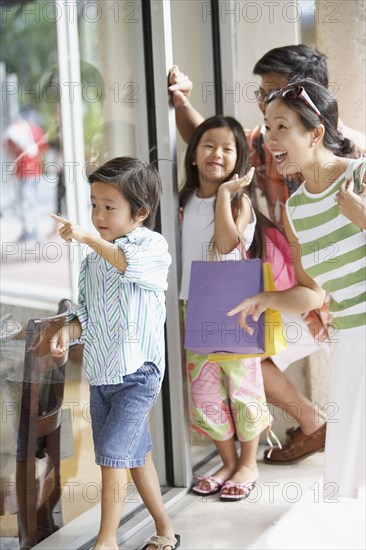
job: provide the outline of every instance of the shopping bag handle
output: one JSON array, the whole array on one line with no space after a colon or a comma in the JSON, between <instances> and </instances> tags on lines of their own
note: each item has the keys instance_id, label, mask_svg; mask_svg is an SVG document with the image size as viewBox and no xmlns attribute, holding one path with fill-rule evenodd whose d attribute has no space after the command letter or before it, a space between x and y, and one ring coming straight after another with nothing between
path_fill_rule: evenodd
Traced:
<instances>
[{"instance_id":1,"label":"shopping bag handle","mask_svg":"<svg viewBox=\"0 0 366 550\"><path fill-rule=\"evenodd\" d=\"M223 261L220 257L219 251L215 245L214 237L213 236L209 244L208 252L209 261ZM245 246L245 242L242 235L241 235L239 231L237 231L238 235L238 243L235 249L239 250L242 256L242 259L246 259L248 258Z\"/></svg>"}]
</instances>

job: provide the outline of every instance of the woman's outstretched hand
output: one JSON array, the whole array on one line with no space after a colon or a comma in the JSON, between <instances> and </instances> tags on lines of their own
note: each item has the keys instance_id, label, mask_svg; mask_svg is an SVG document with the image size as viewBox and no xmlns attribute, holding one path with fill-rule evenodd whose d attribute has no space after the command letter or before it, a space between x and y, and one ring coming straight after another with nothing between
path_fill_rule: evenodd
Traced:
<instances>
[{"instance_id":1,"label":"woman's outstretched hand","mask_svg":"<svg viewBox=\"0 0 366 550\"><path fill-rule=\"evenodd\" d=\"M252 316L253 321L257 322L260 316L268 307L268 299L269 301L268 293L264 292L265 293L258 294L244 300L226 314L230 317L238 314L238 321L240 326L250 335L252 335L254 331L252 327L247 323L247 317Z\"/></svg>"}]
</instances>

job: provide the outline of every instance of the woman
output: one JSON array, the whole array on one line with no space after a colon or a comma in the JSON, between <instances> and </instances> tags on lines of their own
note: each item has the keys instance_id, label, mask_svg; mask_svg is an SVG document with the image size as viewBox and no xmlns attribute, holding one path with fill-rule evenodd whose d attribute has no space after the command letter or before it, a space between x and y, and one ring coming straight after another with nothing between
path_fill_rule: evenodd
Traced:
<instances>
[{"instance_id":1,"label":"woman","mask_svg":"<svg viewBox=\"0 0 366 550\"><path fill-rule=\"evenodd\" d=\"M279 172L285 176L301 171L305 181L286 203L285 226L294 261L297 285L282 292L266 292L245 300L229 312L230 317L240 312L239 321L242 327L250 333L246 320L249 314L256 321L265 309L270 308L285 312L304 312L321 307L327 292L330 296L330 311L333 316L331 374L328 401L328 418L325 455L325 497L332 498L342 496L357 497L357 491L364 483L365 448L364 444L365 394L365 231L366 224L365 181L366 160L344 158L350 149L350 142L337 131L338 112L337 103L326 88L309 79L295 81L268 97L265 115L266 133L266 145L272 154Z\"/></svg>"}]
</instances>

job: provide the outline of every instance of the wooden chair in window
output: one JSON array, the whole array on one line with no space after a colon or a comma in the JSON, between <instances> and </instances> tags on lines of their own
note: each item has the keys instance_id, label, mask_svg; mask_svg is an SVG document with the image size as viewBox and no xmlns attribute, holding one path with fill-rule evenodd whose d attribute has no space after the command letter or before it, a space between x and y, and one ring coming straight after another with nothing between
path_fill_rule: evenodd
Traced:
<instances>
[{"instance_id":1,"label":"wooden chair in window","mask_svg":"<svg viewBox=\"0 0 366 550\"><path fill-rule=\"evenodd\" d=\"M60 430L67 354L61 358L53 358L49 353L50 340L57 330L65 324L66 313L72 304L67 300L60 300L57 316L47 318L30 320L27 325L24 367L24 376L17 447L16 486L18 505L18 522L20 546L21 550L31 548L57 530L62 526L61 495L60 462ZM38 467L42 465L42 471L37 474Z\"/></svg>"}]
</instances>

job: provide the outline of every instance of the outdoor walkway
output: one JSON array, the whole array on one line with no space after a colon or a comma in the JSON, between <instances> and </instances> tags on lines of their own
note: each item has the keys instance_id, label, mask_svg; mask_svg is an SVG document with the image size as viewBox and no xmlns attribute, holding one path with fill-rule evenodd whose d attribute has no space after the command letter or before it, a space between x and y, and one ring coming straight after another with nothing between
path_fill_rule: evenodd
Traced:
<instances>
[{"instance_id":1,"label":"outdoor walkway","mask_svg":"<svg viewBox=\"0 0 366 550\"><path fill-rule=\"evenodd\" d=\"M321 493L323 454L318 453L296 465L286 466L272 466L259 461L260 479L249 499L235 503L221 502L217 494L204 499L190 493L169 508L169 512L174 521L176 533L181 535L181 550L213 549L222 550L252 549L261 550L270 549L274 550L301 549L353 550L366 548L365 533L365 493L358 500L348 499L326 503L322 501ZM119 548L125 550L141 548L144 542L153 533L151 523L129 537L122 537ZM262 448L257 455L262 456ZM212 467L216 467L213 460Z\"/></svg>"}]
</instances>

